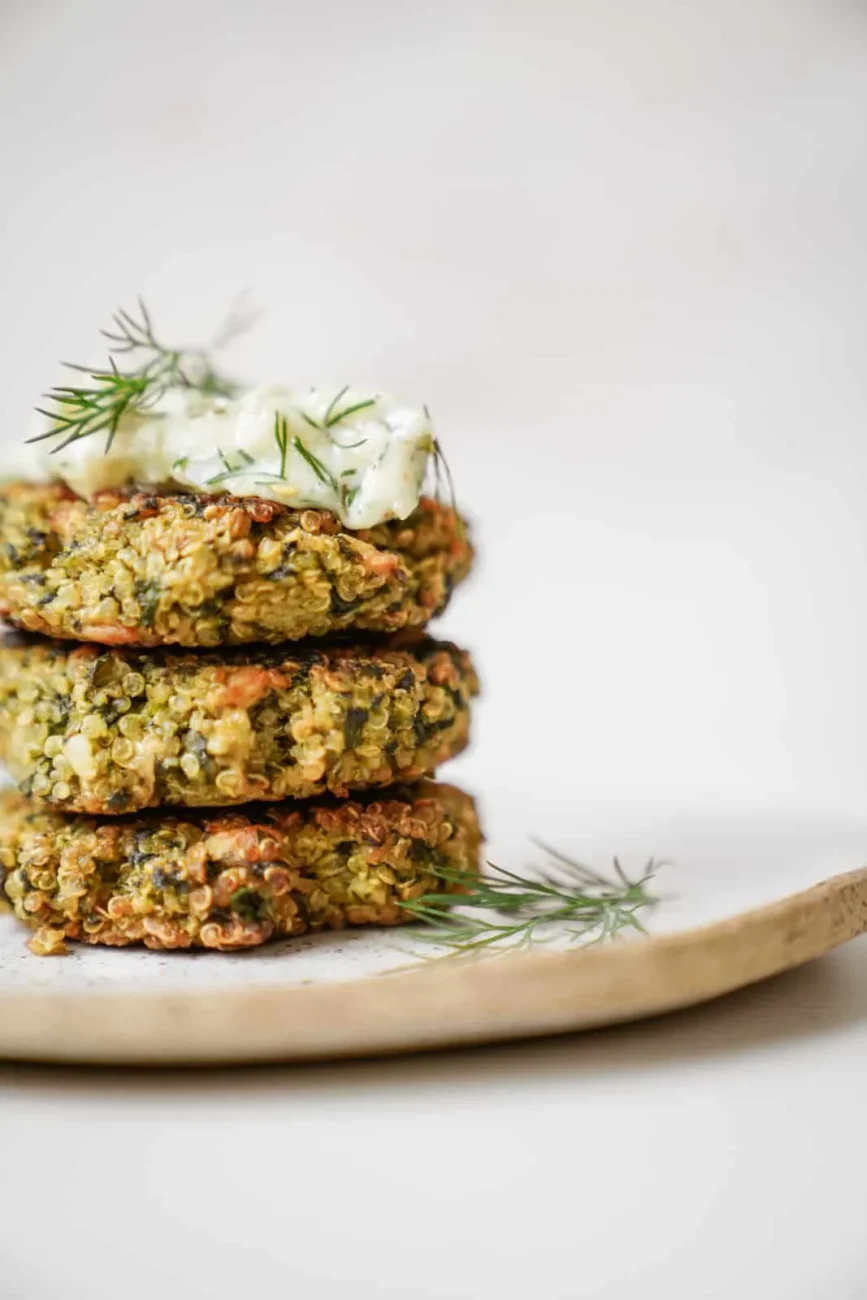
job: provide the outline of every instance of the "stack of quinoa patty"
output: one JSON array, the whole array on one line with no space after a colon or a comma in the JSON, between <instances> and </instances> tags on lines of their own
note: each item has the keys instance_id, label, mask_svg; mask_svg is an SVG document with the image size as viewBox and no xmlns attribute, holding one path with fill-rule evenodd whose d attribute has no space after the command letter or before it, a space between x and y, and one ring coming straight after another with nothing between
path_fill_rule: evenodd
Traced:
<instances>
[{"instance_id":1,"label":"stack of quinoa patty","mask_svg":"<svg viewBox=\"0 0 867 1300\"><path fill-rule=\"evenodd\" d=\"M16 915L37 931L30 946L39 953L62 951L65 938L97 944L232 950L311 930L355 924L394 924L404 919L400 903L442 886L443 868L476 869L480 834L472 801L458 790L426 779L467 743L469 702L478 687L469 657L453 645L432 640L423 630L470 568L472 550L455 510L425 497L409 518L354 532L325 510L296 510L258 497L105 491L85 500L61 484L12 483L0 489L0 611L15 628L0 642L0 752L19 790L0 795L0 880Z\"/></svg>"}]
</instances>

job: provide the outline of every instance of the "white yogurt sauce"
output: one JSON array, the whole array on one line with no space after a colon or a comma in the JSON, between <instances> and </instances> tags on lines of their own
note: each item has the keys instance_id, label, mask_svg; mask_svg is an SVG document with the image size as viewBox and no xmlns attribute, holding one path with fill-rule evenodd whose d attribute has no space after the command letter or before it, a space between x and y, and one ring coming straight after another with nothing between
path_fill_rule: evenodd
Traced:
<instances>
[{"instance_id":1,"label":"white yogurt sauce","mask_svg":"<svg viewBox=\"0 0 867 1300\"><path fill-rule=\"evenodd\" d=\"M435 434L427 410L405 406L384 395L354 390L300 389L273 385L257 387L236 400L208 397L190 390L172 390L153 411L130 414L121 421L109 452L101 432L78 440L51 455L52 439L40 444L42 471L65 482L84 498L103 488L173 484L195 492L267 497L295 508L315 507L333 511L348 528L361 529L411 514L419 502L429 456L435 451Z\"/></svg>"}]
</instances>

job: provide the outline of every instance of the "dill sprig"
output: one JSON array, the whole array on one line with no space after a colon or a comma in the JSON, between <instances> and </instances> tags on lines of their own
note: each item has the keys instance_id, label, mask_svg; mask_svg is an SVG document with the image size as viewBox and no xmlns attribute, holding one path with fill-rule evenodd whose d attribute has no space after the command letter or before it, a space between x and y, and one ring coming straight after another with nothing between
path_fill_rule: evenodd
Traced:
<instances>
[{"instance_id":1,"label":"dill sprig","mask_svg":"<svg viewBox=\"0 0 867 1300\"><path fill-rule=\"evenodd\" d=\"M440 495L439 486L440 469L444 475L448 490L451 507L456 517L459 540L464 541L464 525L458 510L454 478L448 461L438 439L434 439L433 452L436 470L437 484L437 499Z\"/></svg>"},{"instance_id":2,"label":"dill sprig","mask_svg":"<svg viewBox=\"0 0 867 1300\"><path fill-rule=\"evenodd\" d=\"M333 412L331 406L326 413L324 424L327 429L332 428L348 417L361 411L375 406L376 402L376 398L371 398L356 403L340 411Z\"/></svg>"},{"instance_id":3,"label":"dill sprig","mask_svg":"<svg viewBox=\"0 0 867 1300\"><path fill-rule=\"evenodd\" d=\"M299 436L295 435L292 440L292 444L299 454L311 468L319 481L328 486L337 495L339 491L338 485L334 477L318 457L308 449Z\"/></svg>"},{"instance_id":4,"label":"dill sprig","mask_svg":"<svg viewBox=\"0 0 867 1300\"><path fill-rule=\"evenodd\" d=\"M419 932L420 937L446 948L452 955L471 954L491 948L517 948L564 935L573 941L602 942L627 929L644 930L636 913L657 901L647 888L661 864L651 858L639 879L629 879L617 858L613 860L614 876L608 878L540 843L550 863L529 878L488 862L488 874L478 875L456 868L433 868L435 874L452 892L432 892L402 904L403 909L428 928Z\"/></svg>"},{"instance_id":5,"label":"dill sprig","mask_svg":"<svg viewBox=\"0 0 867 1300\"><path fill-rule=\"evenodd\" d=\"M288 451L288 424L285 414L275 411L274 428L274 437L280 456L280 463L279 478L285 479L286 464Z\"/></svg>"},{"instance_id":6,"label":"dill sprig","mask_svg":"<svg viewBox=\"0 0 867 1300\"><path fill-rule=\"evenodd\" d=\"M121 419L128 413L150 409L172 388L185 387L216 396L233 396L236 386L215 370L212 358L214 347L221 347L250 322L231 319L217 332L211 348L178 349L166 347L157 337L151 318L143 300L138 298L138 316L121 309L113 315L111 328L100 331L109 344L108 366L95 368L64 362L65 367L88 377L91 382L55 386L44 395L50 408L37 407L38 412L50 420L53 427L27 441L36 442L59 436L61 440L50 451L54 455L77 440L105 431L106 437L105 452L110 450ZM120 369L116 356L129 357L135 363L128 369Z\"/></svg>"},{"instance_id":7,"label":"dill sprig","mask_svg":"<svg viewBox=\"0 0 867 1300\"><path fill-rule=\"evenodd\" d=\"M331 426L329 424L331 416L341 399L349 389L349 385L345 385L334 397L326 409L323 419L323 424L326 428ZM320 427L315 425L313 427Z\"/></svg>"},{"instance_id":8,"label":"dill sprig","mask_svg":"<svg viewBox=\"0 0 867 1300\"><path fill-rule=\"evenodd\" d=\"M340 500L345 510L350 508L355 500L360 489L345 483L340 483L317 456L306 446L299 436L295 435L292 439L292 445L313 471L317 479L329 488ZM355 470L343 471L342 478L347 474L354 474Z\"/></svg>"},{"instance_id":9,"label":"dill sprig","mask_svg":"<svg viewBox=\"0 0 867 1300\"><path fill-rule=\"evenodd\" d=\"M450 505L456 517L458 538L463 542L465 535L464 525L458 510L454 478L448 461L439 439L434 436L431 428L430 444L428 450L433 462L434 480L434 497L440 503L442 499L442 482L444 478L448 493ZM432 418L428 405L424 404L423 409L428 422L432 425Z\"/></svg>"},{"instance_id":10,"label":"dill sprig","mask_svg":"<svg viewBox=\"0 0 867 1300\"><path fill-rule=\"evenodd\" d=\"M144 301L139 297L137 314L121 309L112 315L110 328L100 331L108 344L108 359L104 367L91 367L65 362L64 367L88 378L80 382L54 386L43 396L48 404L36 410L50 421L49 429L27 440L32 443L56 439L49 452L54 455L80 439L105 432L105 453L110 451L123 417L153 408L172 388L186 388L211 396L235 397L238 386L215 369L213 355L250 326L256 315L236 304L206 347L169 348L158 336ZM253 458L239 450L243 464L233 465L225 453L218 449L222 469L207 480L207 487L220 486L235 477L255 478L257 487L286 480L290 445L299 453L321 483L331 489L346 510L351 508L361 489L339 481L298 435L290 438L286 415L275 413L274 439L279 453L279 474L253 467ZM367 438L346 445L339 442L333 431L353 415L376 406L377 395L341 406L351 386L345 384L330 401L320 423L303 411L299 412L310 427L327 435L335 447L347 452L363 445ZM441 445L431 430L425 449L433 461L436 497L440 499L443 479L456 516L457 504L453 475ZM174 464L183 470L189 461L181 455ZM458 536L463 539L463 525L458 514Z\"/></svg>"},{"instance_id":11,"label":"dill sprig","mask_svg":"<svg viewBox=\"0 0 867 1300\"><path fill-rule=\"evenodd\" d=\"M378 398L374 397L357 402L341 410L337 410L338 404L351 387L347 384L334 396L326 409L321 424L315 420L306 412L301 412L302 417L308 425L318 431L327 433L342 421L352 415L375 406ZM338 444L332 436L331 441L344 450L351 450L364 444L368 440L364 437L354 444Z\"/></svg>"}]
</instances>

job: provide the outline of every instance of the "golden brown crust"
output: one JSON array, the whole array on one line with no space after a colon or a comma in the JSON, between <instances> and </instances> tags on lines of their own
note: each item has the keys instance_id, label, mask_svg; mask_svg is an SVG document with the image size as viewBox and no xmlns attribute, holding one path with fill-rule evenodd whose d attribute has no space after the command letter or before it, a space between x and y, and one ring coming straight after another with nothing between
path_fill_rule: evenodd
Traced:
<instances>
[{"instance_id":1,"label":"golden brown crust","mask_svg":"<svg viewBox=\"0 0 867 1300\"><path fill-rule=\"evenodd\" d=\"M383 798L281 805L235 812L177 817L155 814L106 819L34 811L20 795L0 793L0 881L17 917L37 932L30 946L40 954L62 951L64 939L115 946L139 943L158 949L201 947L227 951L258 945L272 938L353 925L396 925L408 919L400 904L428 892L446 890L437 873L441 869L477 870L481 836L472 798L453 787L426 782L408 789L398 787Z\"/></svg>"},{"instance_id":2,"label":"golden brown crust","mask_svg":"<svg viewBox=\"0 0 867 1300\"><path fill-rule=\"evenodd\" d=\"M453 588L468 573L473 555L463 524L451 509L425 497L411 517L359 532L348 532L331 513L313 510L298 511L258 498L105 491L86 502L59 484L10 483L0 488L0 612L20 628L48 635L114 645L164 645L207 646L293 640L351 629L384 632L423 626L447 604Z\"/></svg>"},{"instance_id":3,"label":"golden brown crust","mask_svg":"<svg viewBox=\"0 0 867 1300\"><path fill-rule=\"evenodd\" d=\"M469 702L478 687L469 656L452 645L404 633L384 643L208 651L106 649L14 635L0 641L0 752L20 790L40 806L111 815L162 805L211 806L349 792L416 780L462 750L468 737Z\"/></svg>"}]
</instances>

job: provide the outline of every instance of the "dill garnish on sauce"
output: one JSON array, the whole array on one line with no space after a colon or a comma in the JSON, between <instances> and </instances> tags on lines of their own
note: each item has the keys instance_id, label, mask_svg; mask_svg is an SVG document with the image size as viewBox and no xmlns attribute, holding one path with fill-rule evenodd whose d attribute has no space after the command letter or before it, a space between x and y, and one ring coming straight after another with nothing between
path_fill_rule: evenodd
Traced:
<instances>
[{"instance_id":1,"label":"dill garnish on sauce","mask_svg":"<svg viewBox=\"0 0 867 1300\"><path fill-rule=\"evenodd\" d=\"M171 388L187 388L212 396L233 397L238 387L215 369L212 354L245 328L250 321L229 317L217 333L211 348L174 349L166 347L156 336L149 312L141 297L138 301L139 317L121 309L112 317L112 329L100 331L109 343L108 367L91 367L65 362L66 368L87 376L91 383L55 386L44 395L51 408L36 407L37 411L51 421L50 429L27 440L30 444L58 436L62 439L50 450L53 455L78 440L105 431L106 437L105 452L110 450L121 419L128 414L150 410ZM120 354L140 363L129 369L121 369L115 358Z\"/></svg>"},{"instance_id":2,"label":"dill garnish on sauce","mask_svg":"<svg viewBox=\"0 0 867 1300\"><path fill-rule=\"evenodd\" d=\"M252 456L245 448L216 449L219 465L206 468L198 479L196 466L209 456L180 445L166 464L168 480L173 470L185 488L200 491L233 490L245 495L258 491L301 502L293 484L291 455L295 452L332 496L323 506L341 514L346 524L349 512L373 526L382 464L408 456L397 435L391 443L388 417L376 414L384 395L359 396L347 383L330 398L323 412L314 418L299 404L294 412L275 411L271 457L259 445ZM50 457L95 434L105 434L103 453L108 457L119 431L135 444L137 434L152 433L127 417L167 414L160 407L161 399L172 390L184 390L204 396L229 400L240 395L239 386L216 369L214 354L250 325L253 317L234 309L206 347L170 347L165 344L141 298L135 311L117 310L109 327L101 332L109 347L105 365L93 367L64 362L79 378L49 389L37 411L49 421L49 428L26 440L32 444L50 440ZM428 426L418 431L416 450L425 457L424 467L414 460L412 474L418 470L419 494L433 481L433 494L440 503L445 499L458 514L453 475L425 405ZM82 457L60 458L61 476L82 495L88 495L91 479L106 484L111 475L91 472L88 448ZM339 458L383 437L384 428L387 442L376 458L378 443L369 456L370 481L331 463L331 448ZM296 419L316 431L327 443L292 432ZM385 490L385 518L395 517L393 499ZM134 479L119 456L116 473ZM323 509L321 494L313 492L310 499ZM352 418L369 411L371 424ZM458 515L458 539L464 541L464 526ZM154 473L153 462L147 462L146 474ZM411 481L408 471L401 482Z\"/></svg>"}]
</instances>

